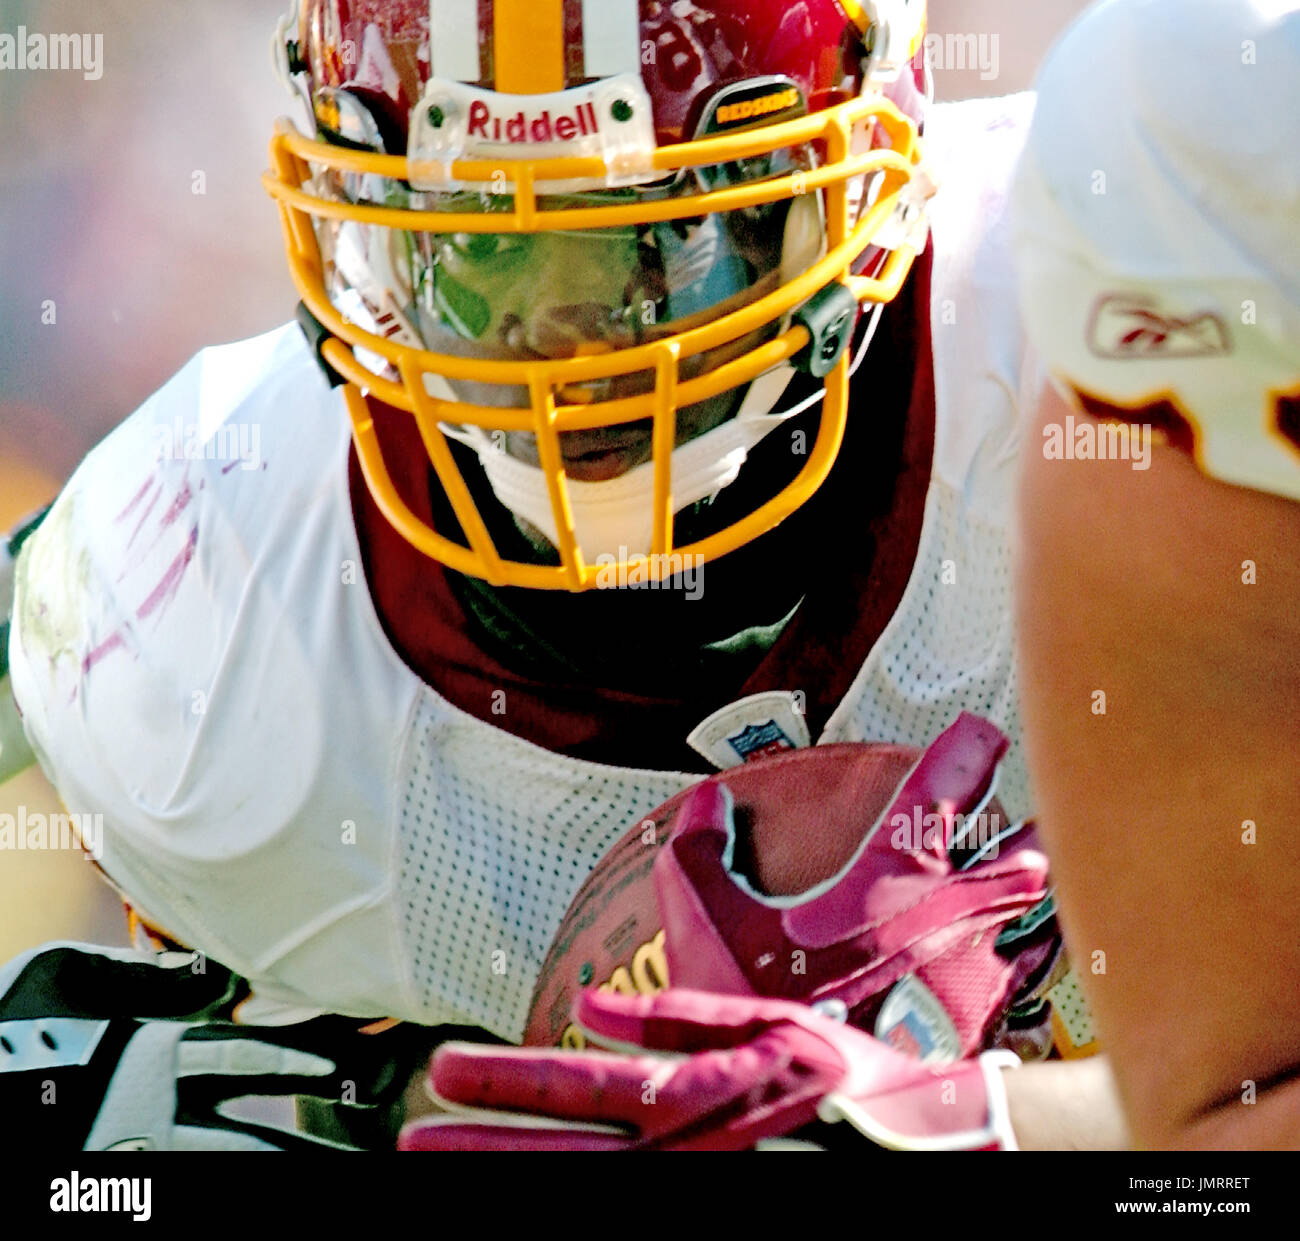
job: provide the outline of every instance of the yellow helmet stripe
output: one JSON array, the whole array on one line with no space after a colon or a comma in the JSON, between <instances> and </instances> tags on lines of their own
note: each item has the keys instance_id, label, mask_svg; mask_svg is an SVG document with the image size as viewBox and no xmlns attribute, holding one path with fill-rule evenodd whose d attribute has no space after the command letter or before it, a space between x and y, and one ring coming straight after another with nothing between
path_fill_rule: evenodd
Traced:
<instances>
[{"instance_id":1,"label":"yellow helmet stripe","mask_svg":"<svg viewBox=\"0 0 1300 1241\"><path fill-rule=\"evenodd\" d=\"M562 90L565 85L564 26L563 0L495 0L493 41L496 91L509 94L544 94Z\"/></svg>"}]
</instances>

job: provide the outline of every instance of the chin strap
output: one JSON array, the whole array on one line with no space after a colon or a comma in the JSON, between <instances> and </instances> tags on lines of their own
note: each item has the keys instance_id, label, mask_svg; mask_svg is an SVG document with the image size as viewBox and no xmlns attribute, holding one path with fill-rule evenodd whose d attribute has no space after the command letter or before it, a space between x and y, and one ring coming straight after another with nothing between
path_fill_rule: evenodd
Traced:
<instances>
[{"instance_id":1,"label":"chin strap","mask_svg":"<svg viewBox=\"0 0 1300 1241\"><path fill-rule=\"evenodd\" d=\"M565 479L577 542L588 562L598 563L603 556L623 557L649 554L652 540L655 463L649 460L616 478L600 482ZM672 455L672 492L675 512L712 498L736 480L750 450L790 418L794 413L770 414L742 414L675 449ZM560 542L544 471L506 454L482 428L445 426L444 432L475 450L495 494L508 510L540 530L554 546Z\"/></svg>"}]
</instances>

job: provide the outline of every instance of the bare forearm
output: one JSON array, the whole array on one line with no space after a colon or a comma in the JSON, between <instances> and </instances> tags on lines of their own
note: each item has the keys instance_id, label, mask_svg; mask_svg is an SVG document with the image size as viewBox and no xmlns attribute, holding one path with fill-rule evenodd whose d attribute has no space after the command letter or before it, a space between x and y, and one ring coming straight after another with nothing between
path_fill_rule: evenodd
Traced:
<instances>
[{"instance_id":1,"label":"bare forearm","mask_svg":"<svg viewBox=\"0 0 1300 1241\"><path fill-rule=\"evenodd\" d=\"M1100 1056L1079 1060L1042 1063L1004 1071L1002 1077L1006 1088L1013 1130L1021 1150L1102 1150L1129 1149L1130 1141L1120 1101L1107 1058Z\"/></svg>"},{"instance_id":2,"label":"bare forearm","mask_svg":"<svg viewBox=\"0 0 1300 1241\"><path fill-rule=\"evenodd\" d=\"M1025 737L1068 942L1095 966L1085 975L1088 999L1114 1060L1136 1146L1154 1148L1296 1145L1296 1065L1300 1063L1293 982L1300 973L1300 883L1290 813L1300 796L1294 753L1300 695L1297 546L1300 512L1293 503L1208 481L1174 449L1157 447L1139 486L1121 462L1030 463L1023 484L1018 603ZM1258 584L1242 573L1242 565L1268 565ZM1062 418L1059 398L1050 398L1043 419Z\"/></svg>"}]
</instances>

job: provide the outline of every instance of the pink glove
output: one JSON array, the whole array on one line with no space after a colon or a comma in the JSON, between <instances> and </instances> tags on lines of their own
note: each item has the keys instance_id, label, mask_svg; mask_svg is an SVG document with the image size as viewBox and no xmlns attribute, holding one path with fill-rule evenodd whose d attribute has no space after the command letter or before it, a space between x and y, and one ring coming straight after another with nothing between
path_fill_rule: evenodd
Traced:
<instances>
[{"instance_id":1,"label":"pink glove","mask_svg":"<svg viewBox=\"0 0 1300 1241\"><path fill-rule=\"evenodd\" d=\"M809 1003L832 999L844 1002L852 1025L922 1059L959 1060L991 1046L1013 1006L1035 1002L1051 981L1061 945L1049 893L1048 862L1031 825L1009 822L999 806L988 816L1007 739L993 724L964 712L920 757L872 828L863 823L864 841L840 874L798 895L774 899L757 893L730 870L739 835L731 790L717 780L698 784L680 806L671 835L654 862L656 893L666 935L668 975L674 985L702 991L765 996ZM849 796L856 783L828 765L822 790L809 782L817 746L745 775L752 786L765 776L769 783L745 794L748 819L775 823L792 845L818 837L824 812L816 799ZM988 830L987 852L950 851L960 827Z\"/></svg>"},{"instance_id":2,"label":"pink glove","mask_svg":"<svg viewBox=\"0 0 1300 1241\"><path fill-rule=\"evenodd\" d=\"M813 1122L846 1122L877 1145L896 1150L1015 1150L998 1066L1019 1062L1011 1053L995 1053L943 1066L922 1064L864 1033L798 1003L673 989L645 998L586 990L576 1004L576 1019L592 1038L623 1050L578 1052L447 1044L432 1059L429 1082L436 1099L462 1115L428 1119L406 1126L398 1143L401 1150L535 1150L750 1149L761 1142L789 1137Z\"/></svg>"}]
</instances>

